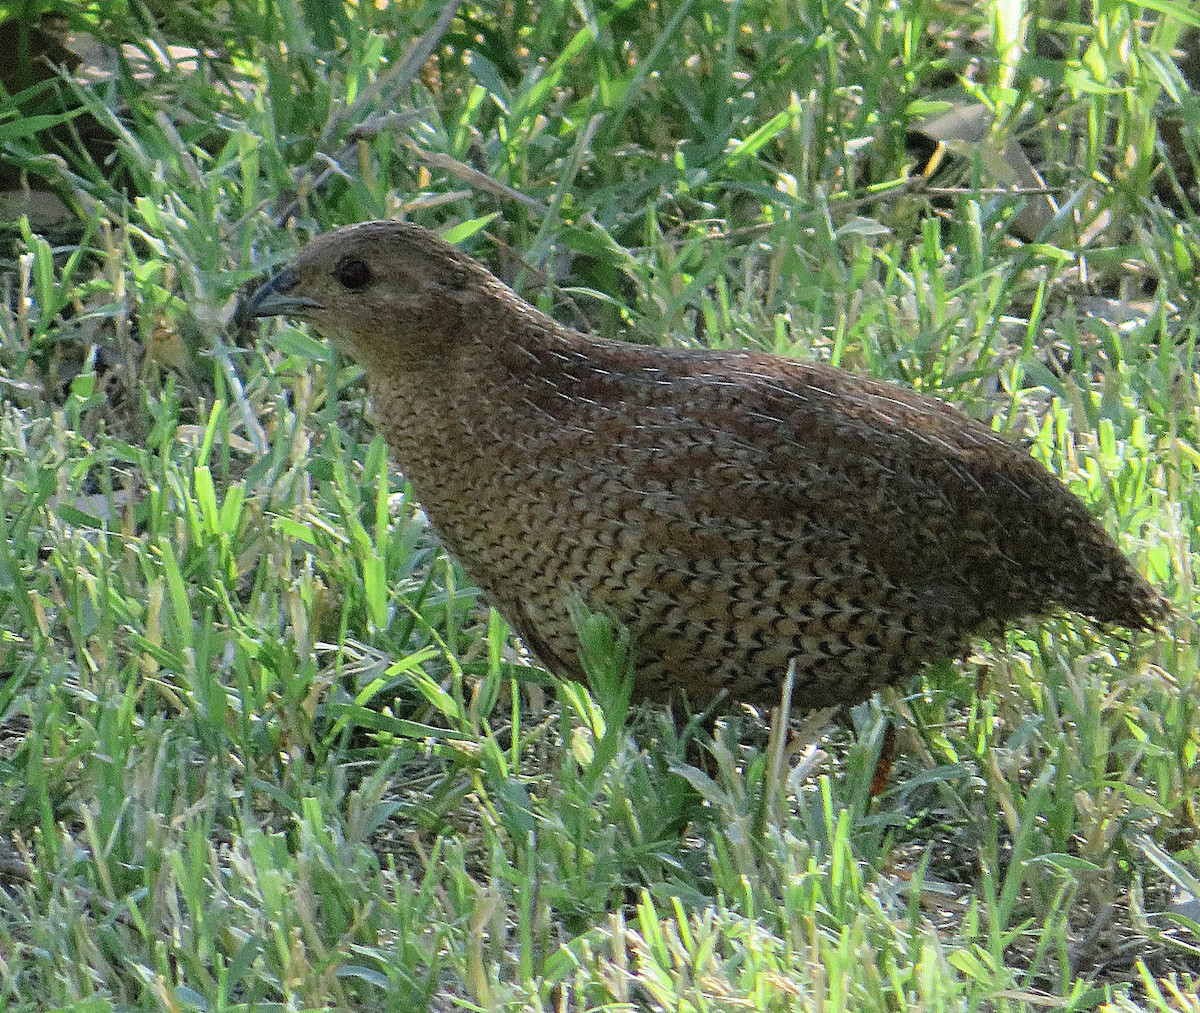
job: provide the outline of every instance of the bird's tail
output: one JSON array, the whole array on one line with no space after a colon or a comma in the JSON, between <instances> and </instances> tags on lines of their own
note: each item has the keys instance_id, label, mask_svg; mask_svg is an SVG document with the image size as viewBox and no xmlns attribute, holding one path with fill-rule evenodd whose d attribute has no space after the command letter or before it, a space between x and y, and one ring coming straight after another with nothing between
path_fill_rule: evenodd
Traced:
<instances>
[{"instance_id":1,"label":"bird's tail","mask_svg":"<svg viewBox=\"0 0 1200 1013\"><path fill-rule=\"evenodd\" d=\"M1063 604L1104 624L1114 624L1133 629L1149 630L1162 626L1172 614L1172 608L1162 594L1141 575L1105 534L1085 555L1087 559L1086 573L1072 581L1062 600Z\"/></svg>"}]
</instances>

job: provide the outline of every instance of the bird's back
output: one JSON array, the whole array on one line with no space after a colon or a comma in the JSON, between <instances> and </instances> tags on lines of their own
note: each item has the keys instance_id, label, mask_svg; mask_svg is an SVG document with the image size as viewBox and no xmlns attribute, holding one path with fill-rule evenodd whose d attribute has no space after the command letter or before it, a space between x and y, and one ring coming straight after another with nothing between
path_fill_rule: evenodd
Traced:
<instances>
[{"instance_id":1,"label":"bird's back","mask_svg":"<svg viewBox=\"0 0 1200 1013\"><path fill-rule=\"evenodd\" d=\"M853 701L914 672L923 662L960 655L971 634L1058 606L1129 626L1147 625L1163 606L1079 500L1023 451L939 401L819 365L750 353L668 351L584 338L536 316L487 346L485 358L465 358L457 398L442 392L420 423L412 418L412 395L377 383L376 402L396 453L442 538L545 664L564 675L578 675L577 640L566 606L573 595L628 626L633 636L638 697L659 700L682 693L702 704L720 689L750 703L774 700L790 659L797 662L796 702L806 707Z\"/></svg>"}]
</instances>

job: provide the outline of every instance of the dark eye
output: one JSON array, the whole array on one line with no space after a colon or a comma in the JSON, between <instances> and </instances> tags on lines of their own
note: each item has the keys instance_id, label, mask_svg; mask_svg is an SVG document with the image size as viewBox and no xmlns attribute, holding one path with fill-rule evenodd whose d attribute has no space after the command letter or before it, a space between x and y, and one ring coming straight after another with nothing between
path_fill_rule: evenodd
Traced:
<instances>
[{"instance_id":1,"label":"dark eye","mask_svg":"<svg viewBox=\"0 0 1200 1013\"><path fill-rule=\"evenodd\" d=\"M357 292L366 289L374 280L371 270L365 261L353 256L347 256L340 261L334 271L334 277L346 290Z\"/></svg>"}]
</instances>

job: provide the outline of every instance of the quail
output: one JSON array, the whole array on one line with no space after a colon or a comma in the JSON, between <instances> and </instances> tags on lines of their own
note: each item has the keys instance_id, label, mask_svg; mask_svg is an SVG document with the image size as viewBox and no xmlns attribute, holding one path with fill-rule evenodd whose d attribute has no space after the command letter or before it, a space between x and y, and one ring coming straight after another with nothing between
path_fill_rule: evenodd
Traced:
<instances>
[{"instance_id":1,"label":"quail","mask_svg":"<svg viewBox=\"0 0 1200 1013\"><path fill-rule=\"evenodd\" d=\"M635 700L707 702L719 693L753 705L776 701L789 663L796 663L793 703L803 708L853 703L916 672L923 663L963 656L972 636L1060 609L1129 628L1152 628L1168 614L1168 605L1128 561L1081 500L1012 442L935 398L818 363L758 352L647 347L584 335L529 305L475 260L424 227L382 220L349 226L319 236L249 300L253 317L284 315L306 322L362 364L381 432L443 543L544 665L561 677L581 677L571 600L622 623L631 634Z\"/></svg>"}]
</instances>

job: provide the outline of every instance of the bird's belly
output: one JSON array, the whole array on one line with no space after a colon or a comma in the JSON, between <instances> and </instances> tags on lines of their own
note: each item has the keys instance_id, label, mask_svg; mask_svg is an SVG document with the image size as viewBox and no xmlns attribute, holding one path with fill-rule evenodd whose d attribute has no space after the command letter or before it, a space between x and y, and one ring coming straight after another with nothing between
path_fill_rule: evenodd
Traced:
<instances>
[{"instance_id":1,"label":"bird's belly","mask_svg":"<svg viewBox=\"0 0 1200 1013\"><path fill-rule=\"evenodd\" d=\"M961 652L965 633L959 622L942 622L923 602L928 596L896 585L862 556L854 532L807 528L800 520L785 532L768 522L690 516L666 503L655 509L635 497L564 496L532 484L503 498L476 497L473 510L463 510L461 494L445 509L430 509L431 518L448 548L545 665L561 676L579 678L578 640L567 606L575 595L592 611L604 613L626 626L633 637L634 698L652 701L686 697L692 706L702 707L723 690L734 700L763 704L776 701L790 661L796 660L797 672L793 700L800 708L858 701L877 688L915 673L922 663Z\"/></svg>"}]
</instances>

